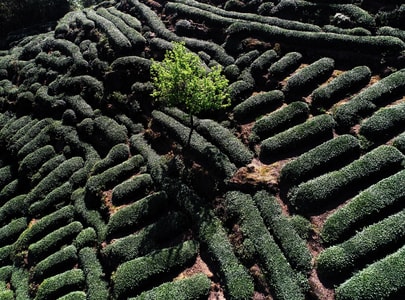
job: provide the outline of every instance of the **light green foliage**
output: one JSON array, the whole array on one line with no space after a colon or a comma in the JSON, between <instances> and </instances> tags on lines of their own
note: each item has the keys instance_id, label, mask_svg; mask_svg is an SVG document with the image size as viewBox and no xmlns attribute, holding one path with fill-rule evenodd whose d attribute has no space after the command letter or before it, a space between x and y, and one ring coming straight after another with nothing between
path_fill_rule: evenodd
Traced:
<instances>
[{"instance_id":1,"label":"light green foliage","mask_svg":"<svg viewBox=\"0 0 405 300\"><path fill-rule=\"evenodd\" d=\"M188 51L183 43L174 43L172 51L167 51L164 59L162 63L154 62L151 67L152 78L155 88L152 94L156 99L170 106L177 106L182 109L191 114L197 114L203 111L213 109L219 109L229 105L228 80L221 74L222 68L219 66L213 66L209 72L204 68L198 55Z\"/></svg>"}]
</instances>

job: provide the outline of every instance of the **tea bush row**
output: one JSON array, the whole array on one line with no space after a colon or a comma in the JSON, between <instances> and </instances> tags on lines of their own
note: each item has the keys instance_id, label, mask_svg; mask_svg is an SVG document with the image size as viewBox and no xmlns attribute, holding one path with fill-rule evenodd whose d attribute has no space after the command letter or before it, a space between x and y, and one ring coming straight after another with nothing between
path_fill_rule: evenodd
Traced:
<instances>
[{"instance_id":1,"label":"tea bush row","mask_svg":"<svg viewBox=\"0 0 405 300\"><path fill-rule=\"evenodd\" d=\"M3 226L7 223L11 221L12 219L21 217L26 215L28 207L27 203L25 201L26 194L21 194L19 195L14 197L3 204L0 208L0 225Z\"/></svg>"},{"instance_id":2,"label":"tea bush row","mask_svg":"<svg viewBox=\"0 0 405 300\"><path fill-rule=\"evenodd\" d=\"M261 79L261 76L267 74L269 67L275 63L278 59L279 58L277 53L275 50L271 49L264 52L256 59L252 62L251 67L251 73L253 77L256 81Z\"/></svg>"},{"instance_id":3,"label":"tea bush row","mask_svg":"<svg viewBox=\"0 0 405 300\"><path fill-rule=\"evenodd\" d=\"M336 300L357 299L386 299L405 288L405 283L404 272L402 272L405 261L405 247L402 247L397 251L374 263L357 273L352 277L336 288Z\"/></svg>"},{"instance_id":4,"label":"tea bush row","mask_svg":"<svg viewBox=\"0 0 405 300\"><path fill-rule=\"evenodd\" d=\"M325 249L317 258L317 267L318 273L328 277L343 276L347 275L369 262L371 262L387 249L391 249L405 238L405 211L401 211L373 224L366 227L349 239L337 245Z\"/></svg>"},{"instance_id":5,"label":"tea bush row","mask_svg":"<svg viewBox=\"0 0 405 300\"><path fill-rule=\"evenodd\" d=\"M335 123L333 119L330 115L320 115L312 118L303 123L297 125L275 135L262 141L260 147L260 160L275 160L282 155L286 157L288 153L309 145L314 146L332 138L334 126L335 128Z\"/></svg>"},{"instance_id":6,"label":"tea bush row","mask_svg":"<svg viewBox=\"0 0 405 300\"><path fill-rule=\"evenodd\" d=\"M157 282L159 277L169 272L173 272L180 267L184 267L193 262L196 257L198 249L198 243L191 240L169 248L165 248L151 253L145 256L136 258L130 261L124 263L119 266L111 278L113 285L113 295L114 299L121 299L139 290L140 287L149 281Z\"/></svg>"},{"instance_id":7,"label":"tea bush row","mask_svg":"<svg viewBox=\"0 0 405 300\"><path fill-rule=\"evenodd\" d=\"M365 184L370 184L382 179L388 175L400 170L405 157L395 147L383 145L369 152L353 162L339 170L330 172L303 183L298 186L288 197L290 204L299 211L309 213L315 209L328 206L334 201L342 200L343 195L349 193L348 189L350 186L350 194L357 192L365 186Z\"/></svg>"},{"instance_id":8,"label":"tea bush row","mask_svg":"<svg viewBox=\"0 0 405 300\"><path fill-rule=\"evenodd\" d=\"M113 6L107 8L108 12L109 12L114 15L120 17L125 23L139 32L141 31L142 25L140 21L130 14L122 12Z\"/></svg>"},{"instance_id":9,"label":"tea bush row","mask_svg":"<svg viewBox=\"0 0 405 300\"><path fill-rule=\"evenodd\" d=\"M168 209L168 200L167 196L165 192L157 192L146 197L118 210L115 214L111 216L107 225L107 237L111 239L111 236L115 235L129 229L134 232L134 228L139 228L139 226L145 225L145 221L152 219L157 216L164 212Z\"/></svg>"},{"instance_id":10,"label":"tea bush row","mask_svg":"<svg viewBox=\"0 0 405 300\"><path fill-rule=\"evenodd\" d=\"M191 137L190 145L191 151L200 160L208 164L208 166L218 173L225 176L226 178L230 178L236 170L236 167L230 162L229 158L216 147L210 143L198 133L194 132ZM190 132L190 128L184 125L162 112L156 110L152 112L153 119L160 124L168 133L171 136L184 147L187 146L188 138Z\"/></svg>"},{"instance_id":11,"label":"tea bush row","mask_svg":"<svg viewBox=\"0 0 405 300\"><path fill-rule=\"evenodd\" d=\"M212 120L208 119L200 120L199 121L195 129L213 143L218 146L220 150L224 152L236 166L242 166L250 163L253 158L254 154L228 129L224 127L218 123Z\"/></svg>"},{"instance_id":12,"label":"tea bush row","mask_svg":"<svg viewBox=\"0 0 405 300\"><path fill-rule=\"evenodd\" d=\"M333 115L339 126L345 129L357 124L360 120L362 118L376 110L377 106L388 102L394 100L397 95L401 95L405 90L405 70L403 69L393 73L390 75L380 80L351 98L347 103L338 107L335 111Z\"/></svg>"},{"instance_id":13,"label":"tea bush row","mask_svg":"<svg viewBox=\"0 0 405 300\"><path fill-rule=\"evenodd\" d=\"M371 70L366 66L359 66L354 68L339 75L330 82L324 86L319 87L313 91L311 95L312 98L311 107L315 107L317 111L325 110L329 108L335 103L349 93L354 92L368 83L371 77Z\"/></svg>"},{"instance_id":14,"label":"tea bush row","mask_svg":"<svg viewBox=\"0 0 405 300\"><path fill-rule=\"evenodd\" d=\"M395 138L394 138L393 142L393 146L394 146L400 150L401 152L405 154L405 133L402 133Z\"/></svg>"},{"instance_id":15,"label":"tea bush row","mask_svg":"<svg viewBox=\"0 0 405 300\"><path fill-rule=\"evenodd\" d=\"M369 218L376 218L380 214L399 204L405 195L405 190L401 187L405 179L405 171L402 170L395 174L383 179L375 184L367 188L356 196L346 205L339 209L328 217L325 222L321 232L321 239L327 244L333 244L343 239L347 234L354 233L362 224L366 223Z\"/></svg>"},{"instance_id":16,"label":"tea bush row","mask_svg":"<svg viewBox=\"0 0 405 300\"><path fill-rule=\"evenodd\" d=\"M163 284L148 291L143 292L139 296L132 298L128 299L132 300L161 299L162 298L170 299L172 298L188 300L200 299L208 295L210 288L211 282L205 274L199 273L199 274L188 277L171 282L163 283Z\"/></svg>"},{"instance_id":17,"label":"tea bush row","mask_svg":"<svg viewBox=\"0 0 405 300\"><path fill-rule=\"evenodd\" d=\"M221 221L217 217L213 215L203 206L200 198L187 186L181 185L177 194L176 200L180 207L186 211L188 215L194 219L195 224L199 237L200 242L202 247L207 250L208 255L212 261L218 265L219 271L223 280L224 289L226 297L230 299L244 299L251 298L254 292L254 285L251 277L244 266L240 262L236 256Z\"/></svg>"},{"instance_id":18,"label":"tea bush row","mask_svg":"<svg viewBox=\"0 0 405 300\"><path fill-rule=\"evenodd\" d=\"M148 174L140 174L124 181L113 188L112 193L112 201L113 205L118 206L129 202L133 202L139 199L144 195L150 190L152 189L153 183L151 176Z\"/></svg>"},{"instance_id":19,"label":"tea bush row","mask_svg":"<svg viewBox=\"0 0 405 300\"><path fill-rule=\"evenodd\" d=\"M27 225L27 221L25 217L20 217L22 218L17 218L12 220L11 222L4 226L0 227L0 241L1 239L3 245L8 245L14 243L15 241L22 232L26 229Z\"/></svg>"},{"instance_id":20,"label":"tea bush row","mask_svg":"<svg viewBox=\"0 0 405 300\"><path fill-rule=\"evenodd\" d=\"M243 121L253 116L260 115L270 112L277 108L281 106L285 98L283 93L278 90L273 90L275 91L264 92L252 95L248 98L242 102L236 105L233 110L234 116L236 120Z\"/></svg>"},{"instance_id":21,"label":"tea bush row","mask_svg":"<svg viewBox=\"0 0 405 300\"><path fill-rule=\"evenodd\" d=\"M273 238L268 231L259 212L252 199L249 195L238 192L228 192L226 195L226 203L227 211L238 219L241 230L245 239L244 244L249 240L252 245L252 249L259 260L265 274L266 280L275 296L279 299L306 299L296 274L291 267L289 263Z\"/></svg>"},{"instance_id":22,"label":"tea bush row","mask_svg":"<svg viewBox=\"0 0 405 300\"><path fill-rule=\"evenodd\" d=\"M268 70L269 75L277 79L282 79L293 72L295 70L300 66L302 58L303 57L301 53L297 52L288 52L278 60L271 65Z\"/></svg>"},{"instance_id":23,"label":"tea bush row","mask_svg":"<svg viewBox=\"0 0 405 300\"><path fill-rule=\"evenodd\" d=\"M282 212L280 205L275 197L264 191L259 191L253 196L253 200L260 212L260 214L263 219L265 225L280 247L284 255L294 269L304 274L306 274L311 268L311 261L312 257L306 245L306 242L300 237L291 223L288 219Z\"/></svg>"},{"instance_id":24,"label":"tea bush row","mask_svg":"<svg viewBox=\"0 0 405 300\"><path fill-rule=\"evenodd\" d=\"M291 103L288 105L272 112L257 120L253 126L252 131L249 137L250 142L254 143L259 141L263 139L286 130L291 127L299 124L306 121L309 115L309 107L305 102L297 101Z\"/></svg>"},{"instance_id":25,"label":"tea bush row","mask_svg":"<svg viewBox=\"0 0 405 300\"><path fill-rule=\"evenodd\" d=\"M26 157L30 155L30 160L34 160L34 158L31 154L35 153L35 151L40 149L48 145L52 144L55 128L59 126L60 124L56 122L53 122L53 123L45 127L34 137L28 142L19 150L17 154L17 158L20 160L24 160ZM49 152L49 149L45 150Z\"/></svg>"},{"instance_id":26,"label":"tea bush row","mask_svg":"<svg viewBox=\"0 0 405 300\"><path fill-rule=\"evenodd\" d=\"M114 269L119 265L125 262L136 258L137 257L146 255L148 253L160 248L160 243L170 239L180 234L186 230L187 223L184 215L175 211L174 213L169 213L158 219L157 221L142 228L138 231L117 239L102 249L101 254L106 263L110 268Z\"/></svg>"},{"instance_id":27,"label":"tea bush row","mask_svg":"<svg viewBox=\"0 0 405 300\"><path fill-rule=\"evenodd\" d=\"M291 187L308 180L344 166L346 164L359 157L360 153L360 145L358 139L350 135L341 135L322 144L310 150L284 165L280 173L280 180L281 184Z\"/></svg>"}]
</instances>

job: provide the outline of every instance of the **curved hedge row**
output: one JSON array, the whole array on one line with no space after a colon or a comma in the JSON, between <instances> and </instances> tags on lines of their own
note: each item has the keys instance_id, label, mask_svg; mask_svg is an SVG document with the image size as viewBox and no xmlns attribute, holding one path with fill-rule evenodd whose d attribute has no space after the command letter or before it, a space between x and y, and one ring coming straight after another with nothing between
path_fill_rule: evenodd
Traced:
<instances>
[{"instance_id":1,"label":"curved hedge row","mask_svg":"<svg viewBox=\"0 0 405 300\"><path fill-rule=\"evenodd\" d=\"M405 274L403 271L403 267L405 263L405 246L397 251L387 256L381 260L370 265L356 274L339 286L336 290L336 300L357 299L359 300L366 299L387 299L392 295L405 288Z\"/></svg>"},{"instance_id":2,"label":"curved hedge row","mask_svg":"<svg viewBox=\"0 0 405 300\"><path fill-rule=\"evenodd\" d=\"M325 222L321 232L321 239L327 244L334 244L348 234L355 232L360 226L366 222L368 218L377 218L379 214L390 209L390 207L396 206L402 200L405 195L405 191L402 188L405 177L405 172L403 170L380 181L363 191L355 197L346 205L335 212L328 217Z\"/></svg>"},{"instance_id":3,"label":"curved hedge row","mask_svg":"<svg viewBox=\"0 0 405 300\"><path fill-rule=\"evenodd\" d=\"M339 170L325 174L301 184L293 191L288 195L288 199L291 205L299 211L309 213L312 211L332 204L331 202L341 201L344 194L347 193L353 194L358 191L367 184L373 183L383 178L400 170L405 156L392 146L383 145L364 155L357 160ZM350 186L350 193L348 190Z\"/></svg>"},{"instance_id":4,"label":"curved hedge row","mask_svg":"<svg viewBox=\"0 0 405 300\"><path fill-rule=\"evenodd\" d=\"M283 56L278 60L271 65L268 70L270 76L274 77L278 79L282 79L291 73L299 67L303 56L298 52L289 52Z\"/></svg>"},{"instance_id":5,"label":"curved hedge row","mask_svg":"<svg viewBox=\"0 0 405 300\"><path fill-rule=\"evenodd\" d=\"M260 160L274 160L278 158L282 155L287 156L289 152L295 151L309 145L316 145L331 138L333 134L333 129L335 125L333 118L329 115L321 115L312 118L301 124L299 124L273 136L262 141L260 147Z\"/></svg>"},{"instance_id":6,"label":"curved hedge row","mask_svg":"<svg viewBox=\"0 0 405 300\"><path fill-rule=\"evenodd\" d=\"M124 204L130 202L134 202L140 198L144 195L152 188L153 182L151 176L148 174L140 174L129 179L119 184L113 188L112 193L112 202L115 206Z\"/></svg>"}]
</instances>

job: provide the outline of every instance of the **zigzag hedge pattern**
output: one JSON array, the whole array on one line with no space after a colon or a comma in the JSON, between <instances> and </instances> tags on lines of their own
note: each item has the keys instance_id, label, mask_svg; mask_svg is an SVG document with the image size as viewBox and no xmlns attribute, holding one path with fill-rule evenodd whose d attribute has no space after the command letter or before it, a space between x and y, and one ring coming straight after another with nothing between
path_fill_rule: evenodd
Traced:
<instances>
[{"instance_id":1,"label":"zigzag hedge pattern","mask_svg":"<svg viewBox=\"0 0 405 300\"><path fill-rule=\"evenodd\" d=\"M405 48L404 5L394 0L383 9L366 1L228 1L222 4L192 0L154 1L105 1L99 5L66 14L51 32L25 37L0 54L0 299L221 299L328 299L399 299L405 291L404 266L405 224L404 212L405 182ZM195 129L188 147L189 121L187 114L175 108L157 107L150 95L152 88L149 71L152 60L161 60L173 41L183 41L188 49L198 54L206 67L221 64L230 82L231 108L195 116Z\"/></svg>"}]
</instances>

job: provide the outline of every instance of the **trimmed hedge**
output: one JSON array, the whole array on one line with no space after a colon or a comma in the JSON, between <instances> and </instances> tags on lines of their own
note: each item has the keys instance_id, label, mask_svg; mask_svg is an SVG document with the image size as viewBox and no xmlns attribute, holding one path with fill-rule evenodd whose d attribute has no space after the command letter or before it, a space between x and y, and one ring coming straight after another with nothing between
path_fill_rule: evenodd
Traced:
<instances>
[{"instance_id":1,"label":"trimmed hedge","mask_svg":"<svg viewBox=\"0 0 405 300\"><path fill-rule=\"evenodd\" d=\"M92 195L96 195L101 192L107 189L112 187L133 174L137 173L144 162L144 158L140 155L136 155L121 163L110 168L99 174L91 176L88 180L86 184L86 191L91 193Z\"/></svg>"},{"instance_id":2,"label":"trimmed hedge","mask_svg":"<svg viewBox=\"0 0 405 300\"><path fill-rule=\"evenodd\" d=\"M108 290L108 285L105 279L105 275L101 265L97 257L96 251L92 248L86 247L79 251L80 264L85 276L87 300L107 300L109 295Z\"/></svg>"},{"instance_id":3,"label":"trimmed hedge","mask_svg":"<svg viewBox=\"0 0 405 300\"><path fill-rule=\"evenodd\" d=\"M335 64L333 59L326 57L324 57L299 70L288 79L285 86L283 86L282 91L288 96L304 96L311 91L321 83L328 79L332 73L334 69Z\"/></svg>"},{"instance_id":4,"label":"trimmed hedge","mask_svg":"<svg viewBox=\"0 0 405 300\"><path fill-rule=\"evenodd\" d=\"M310 212L316 209L327 206L332 201L342 200L343 195L350 193L351 195L357 192L366 185L380 180L388 175L400 170L405 156L392 146L383 145L362 156L357 160L339 170L328 173L301 184L292 192L288 196L289 202L296 210L304 212Z\"/></svg>"},{"instance_id":5,"label":"trimmed hedge","mask_svg":"<svg viewBox=\"0 0 405 300\"><path fill-rule=\"evenodd\" d=\"M21 185L22 187L21 182L19 179L15 179L3 187L0 191L0 205L2 205L12 198L16 196L22 192Z\"/></svg>"},{"instance_id":6,"label":"trimmed hedge","mask_svg":"<svg viewBox=\"0 0 405 300\"><path fill-rule=\"evenodd\" d=\"M253 196L253 200L259 211L267 228L280 246L285 256L293 268L304 274L309 272L311 268L311 261L312 257L306 245L306 242L299 236L294 227L290 222L288 218L283 214L279 203L278 203L276 198L265 191L259 191Z\"/></svg>"},{"instance_id":7,"label":"trimmed hedge","mask_svg":"<svg viewBox=\"0 0 405 300\"><path fill-rule=\"evenodd\" d=\"M102 173L103 172L110 168L123 162L129 159L130 155L129 149L128 145L127 145L123 143L113 145L106 156L101 160L97 161L92 169L92 173L93 175Z\"/></svg>"},{"instance_id":8,"label":"trimmed hedge","mask_svg":"<svg viewBox=\"0 0 405 300\"><path fill-rule=\"evenodd\" d=\"M79 157L72 157L62 163L58 166L45 177L30 191L25 200L26 203L31 204L41 199L46 195L56 188L60 186L69 179L72 174L84 166L84 162L83 158Z\"/></svg>"},{"instance_id":9,"label":"trimmed hedge","mask_svg":"<svg viewBox=\"0 0 405 300\"><path fill-rule=\"evenodd\" d=\"M251 50L251 51L244 53L235 60L234 64L241 70L251 66L253 61L259 57L260 56L260 52L257 50Z\"/></svg>"},{"instance_id":10,"label":"trimmed hedge","mask_svg":"<svg viewBox=\"0 0 405 300\"><path fill-rule=\"evenodd\" d=\"M179 205L194 219L202 246L206 249L210 258L214 262L218 264L219 271L222 276L226 297L230 299L248 299L252 297L254 293L254 286L252 278L244 267L235 255L233 248L229 240L226 232L220 220L206 209L202 205L203 200L198 197L191 189L182 184L178 189L178 193L176 198Z\"/></svg>"},{"instance_id":11,"label":"trimmed hedge","mask_svg":"<svg viewBox=\"0 0 405 300\"><path fill-rule=\"evenodd\" d=\"M53 123L49 125L44 128L34 137L28 142L18 151L17 156L18 159L24 161L25 158L29 156L30 158L29 163L33 162L34 158L31 154L35 153L38 149L43 149L39 151L44 151L50 157L50 148L44 148L48 145L51 144L52 140L53 133L55 129L59 124L57 122L53 122ZM37 160L42 161L45 159L40 156ZM34 167L37 165L35 163Z\"/></svg>"},{"instance_id":12,"label":"trimmed hedge","mask_svg":"<svg viewBox=\"0 0 405 300\"><path fill-rule=\"evenodd\" d=\"M87 298L86 293L82 291L73 291L63 296L58 298L57 300L86 300Z\"/></svg>"},{"instance_id":13,"label":"trimmed hedge","mask_svg":"<svg viewBox=\"0 0 405 300\"><path fill-rule=\"evenodd\" d=\"M142 228L137 232L126 236L122 238L115 239L112 243L107 245L102 251L102 254L105 259L107 264L112 268L116 268L120 264L146 254L154 250L159 249L162 242L170 239L185 231L187 224L186 220L183 214L175 212L174 213L170 213L160 218L156 222Z\"/></svg>"},{"instance_id":14,"label":"trimmed hedge","mask_svg":"<svg viewBox=\"0 0 405 300\"><path fill-rule=\"evenodd\" d=\"M29 294L29 273L27 269L14 267L11 279L11 285L14 291L16 300L22 300L31 299L30 295Z\"/></svg>"},{"instance_id":15,"label":"trimmed hedge","mask_svg":"<svg viewBox=\"0 0 405 300\"><path fill-rule=\"evenodd\" d=\"M79 250L85 247L94 247L97 243L97 234L93 227L88 227L84 229L76 236L76 237L72 244Z\"/></svg>"},{"instance_id":16,"label":"trimmed hedge","mask_svg":"<svg viewBox=\"0 0 405 300\"><path fill-rule=\"evenodd\" d=\"M342 135L326 142L310 150L284 165L280 173L280 182L284 185L293 186L325 173L342 167L346 164L359 157L360 153L360 145L358 139L350 135Z\"/></svg>"},{"instance_id":17,"label":"trimmed hedge","mask_svg":"<svg viewBox=\"0 0 405 300\"><path fill-rule=\"evenodd\" d=\"M66 244L70 244L83 228L82 223L75 221L67 225L54 230L52 233L50 233L38 241L29 245L28 250L28 255L30 262L36 262L42 259L56 250L62 246Z\"/></svg>"},{"instance_id":18,"label":"trimmed hedge","mask_svg":"<svg viewBox=\"0 0 405 300\"><path fill-rule=\"evenodd\" d=\"M110 217L110 219L107 225L107 237L110 238L118 233L124 234L125 230L129 230L132 232L140 226L144 225L146 221L152 219L167 210L169 206L169 202L167 196L165 192L161 191L150 195L143 198L135 202L128 206L123 207Z\"/></svg>"},{"instance_id":19,"label":"trimmed hedge","mask_svg":"<svg viewBox=\"0 0 405 300\"><path fill-rule=\"evenodd\" d=\"M333 114L334 118L342 129L346 129L354 125L367 115L374 111L378 107L376 106L387 102L402 94L405 92L405 69L403 69L393 73L367 88L363 90L358 94L352 97L349 102L338 107Z\"/></svg>"},{"instance_id":20,"label":"trimmed hedge","mask_svg":"<svg viewBox=\"0 0 405 300\"><path fill-rule=\"evenodd\" d=\"M233 175L236 170L235 165L230 162L228 157L224 154L216 147L210 143L200 135L198 133L194 132L191 137L190 145L191 151L201 161L207 164L210 168L224 176L228 179ZM187 145L190 129L173 118L160 111L154 110L152 113L154 120L158 122L164 129L168 131L169 135L174 137L183 147Z\"/></svg>"},{"instance_id":21,"label":"trimmed hedge","mask_svg":"<svg viewBox=\"0 0 405 300\"><path fill-rule=\"evenodd\" d=\"M405 245L397 251L387 256L381 260L370 265L356 274L339 286L336 290L336 300L356 299L360 300L365 299L389 299L390 296L405 288L405 272L403 272L403 267L405 264Z\"/></svg>"},{"instance_id":22,"label":"trimmed hedge","mask_svg":"<svg viewBox=\"0 0 405 300\"><path fill-rule=\"evenodd\" d=\"M237 138L234 135L231 131L218 123L210 119L199 120L195 129L216 145L218 146L220 150L224 152L236 166L243 166L251 162L253 158L254 154Z\"/></svg>"},{"instance_id":23,"label":"trimmed hedge","mask_svg":"<svg viewBox=\"0 0 405 300\"><path fill-rule=\"evenodd\" d=\"M55 298L73 290L82 290L85 280L83 271L79 269L71 269L73 270L66 271L62 273L46 279L39 285L36 295L34 299L37 300L45 300Z\"/></svg>"},{"instance_id":24,"label":"trimmed hedge","mask_svg":"<svg viewBox=\"0 0 405 300\"><path fill-rule=\"evenodd\" d=\"M289 152L296 151L309 145L315 146L333 137L333 129L335 125L333 118L329 115L320 115L312 118L301 124L299 124L275 135L262 141L260 147L260 160L273 160L282 155L285 157Z\"/></svg>"},{"instance_id":25,"label":"trimmed hedge","mask_svg":"<svg viewBox=\"0 0 405 300\"><path fill-rule=\"evenodd\" d=\"M9 140L10 136L12 136L15 134L28 123L32 120L31 117L26 115L19 118L13 118L9 119L7 123L0 129L0 145L2 148L6 146Z\"/></svg>"},{"instance_id":26,"label":"trimmed hedge","mask_svg":"<svg viewBox=\"0 0 405 300\"><path fill-rule=\"evenodd\" d=\"M351 93L356 91L367 84L370 80L371 76L371 70L366 66L359 66L347 71L333 79L331 82L314 90L311 95L312 98L311 107L316 108L317 111L325 110L331 107L335 103L347 94Z\"/></svg>"},{"instance_id":27,"label":"trimmed hedge","mask_svg":"<svg viewBox=\"0 0 405 300\"><path fill-rule=\"evenodd\" d=\"M369 141L373 142L377 142L386 141L393 137L396 131L403 129L405 124L405 103L401 103L396 105L385 108L379 110L369 118L362 122L360 129L359 134L365 137Z\"/></svg>"},{"instance_id":28,"label":"trimmed hedge","mask_svg":"<svg viewBox=\"0 0 405 300\"><path fill-rule=\"evenodd\" d=\"M71 268L76 264L78 259L77 254L77 249L72 245L66 247L50 255L43 260L38 263L34 268L31 274L33 280L37 282L41 282L45 278L53 276L56 274Z\"/></svg>"},{"instance_id":29,"label":"trimmed hedge","mask_svg":"<svg viewBox=\"0 0 405 300\"><path fill-rule=\"evenodd\" d=\"M197 255L198 247L198 243L194 241L186 241L176 246L156 251L149 254L121 264L111 278L113 285L113 295L114 299L120 299L138 290L142 285L151 280L155 282L162 275L174 271L180 267L183 267L193 262Z\"/></svg>"},{"instance_id":30,"label":"trimmed hedge","mask_svg":"<svg viewBox=\"0 0 405 300\"><path fill-rule=\"evenodd\" d=\"M92 118L96 115L95 114L92 107L79 95L73 95L75 96L70 96L64 97L64 99L69 107L71 107L77 116L80 122L83 119L88 118Z\"/></svg>"},{"instance_id":31,"label":"trimmed hedge","mask_svg":"<svg viewBox=\"0 0 405 300\"><path fill-rule=\"evenodd\" d=\"M67 160L64 154L60 154L54 157L53 157L44 163L34 175L32 176L31 181L31 185L34 186L38 185L40 181L50 174L50 173Z\"/></svg>"},{"instance_id":32,"label":"trimmed hedge","mask_svg":"<svg viewBox=\"0 0 405 300\"><path fill-rule=\"evenodd\" d=\"M187 300L191 300L200 299L204 297L207 297L210 289L211 282L207 276L201 273L183 279L165 283L148 291L143 292L138 296L133 298L129 298L129 300L136 300L159 299L170 299Z\"/></svg>"},{"instance_id":33,"label":"trimmed hedge","mask_svg":"<svg viewBox=\"0 0 405 300\"><path fill-rule=\"evenodd\" d=\"M0 189L4 188L6 185L12 181L15 174L14 169L15 168L11 165L7 165L3 167L0 167Z\"/></svg>"},{"instance_id":34,"label":"trimmed hedge","mask_svg":"<svg viewBox=\"0 0 405 300\"><path fill-rule=\"evenodd\" d=\"M151 176L148 174L139 174L119 184L113 188L112 193L112 203L116 206L128 203L133 202L141 198L152 188L153 182Z\"/></svg>"},{"instance_id":35,"label":"trimmed hedge","mask_svg":"<svg viewBox=\"0 0 405 300\"><path fill-rule=\"evenodd\" d=\"M21 233L22 232L26 229L27 225L27 221L26 217L22 217L17 219L13 219L11 222L6 225L2 227L0 227L0 240L2 245L5 245L12 244Z\"/></svg>"},{"instance_id":36,"label":"trimmed hedge","mask_svg":"<svg viewBox=\"0 0 405 300\"><path fill-rule=\"evenodd\" d=\"M265 75L266 74L269 67L278 59L278 55L277 52L272 49L264 52L256 59L252 62L251 67L251 73L253 77L255 80L259 80L261 76Z\"/></svg>"},{"instance_id":37,"label":"trimmed hedge","mask_svg":"<svg viewBox=\"0 0 405 300\"><path fill-rule=\"evenodd\" d=\"M302 55L301 53L297 52L289 52L283 56L275 62L269 66L268 71L269 75L277 79L282 79L284 78L295 70L301 65Z\"/></svg>"},{"instance_id":38,"label":"trimmed hedge","mask_svg":"<svg viewBox=\"0 0 405 300\"><path fill-rule=\"evenodd\" d=\"M301 287L297 276L275 241L268 231L265 225L258 209L255 205L250 195L235 191L231 191L226 194L226 207L231 216L236 216L240 222L240 228L244 237L244 245L249 239L254 250L253 250L257 256L264 271L266 279L272 291L277 299L305 299L305 294Z\"/></svg>"},{"instance_id":39,"label":"trimmed hedge","mask_svg":"<svg viewBox=\"0 0 405 300\"><path fill-rule=\"evenodd\" d=\"M234 115L235 119L242 121L250 118L253 118L258 115L262 115L272 111L279 107L283 104L284 99L284 95L281 91L277 90L272 91L259 93L251 96L247 99L235 106L233 110Z\"/></svg>"},{"instance_id":40,"label":"trimmed hedge","mask_svg":"<svg viewBox=\"0 0 405 300\"><path fill-rule=\"evenodd\" d=\"M403 153L405 154L405 132L397 136L393 141L393 146L394 146L398 149Z\"/></svg>"},{"instance_id":41,"label":"trimmed hedge","mask_svg":"<svg viewBox=\"0 0 405 300\"><path fill-rule=\"evenodd\" d=\"M380 181L363 191L355 197L346 205L335 212L328 217L325 222L321 232L321 237L325 244L333 244L339 241L344 237L351 233L353 233L361 227L368 220L377 218L379 214L400 203L405 196L405 191L403 188L403 184L405 181L405 171L403 170Z\"/></svg>"},{"instance_id":42,"label":"trimmed hedge","mask_svg":"<svg viewBox=\"0 0 405 300\"><path fill-rule=\"evenodd\" d=\"M249 138L252 143L257 142L262 139L283 131L293 126L303 122L308 119L309 113L309 107L305 102L297 101L298 102L293 102L286 106L274 111L267 115L257 120L253 126L251 134Z\"/></svg>"},{"instance_id":43,"label":"trimmed hedge","mask_svg":"<svg viewBox=\"0 0 405 300\"><path fill-rule=\"evenodd\" d=\"M388 217L377 223L366 227L349 239L340 244L330 247L321 252L317 259L317 269L319 274L332 278L336 276L347 275L352 272L377 258L387 249L391 249L396 246L399 242L405 238L405 210Z\"/></svg>"},{"instance_id":44,"label":"trimmed hedge","mask_svg":"<svg viewBox=\"0 0 405 300\"><path fill-rule=\"evenodd\" d=\"M119 17L128 25L136 30L140 32L142 28L142 25L140 21L133 16L127 13L124 13L121 11L112 6L113 7L108 7L107 10L112 14Z\"/></svg>"}]
</instances>

